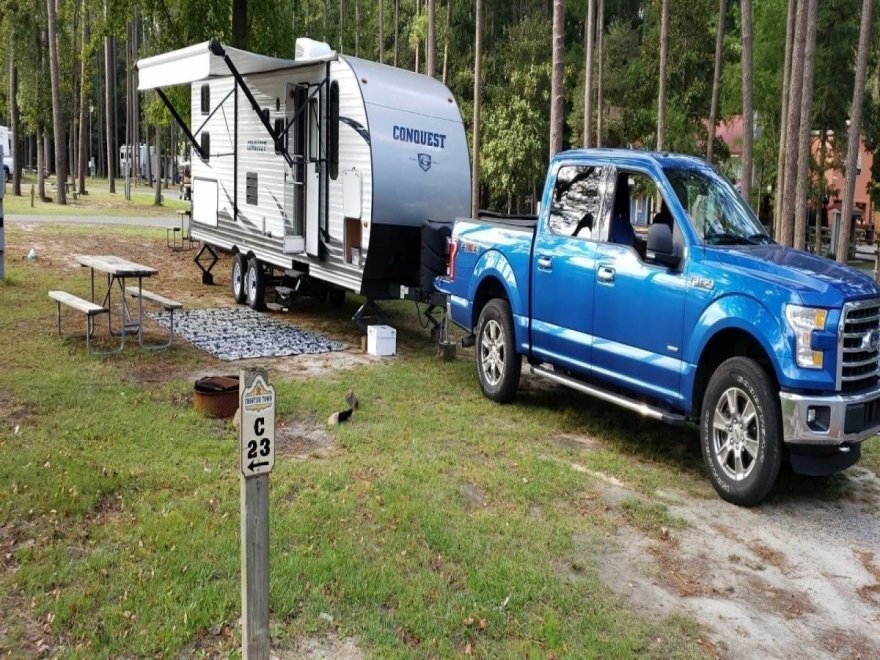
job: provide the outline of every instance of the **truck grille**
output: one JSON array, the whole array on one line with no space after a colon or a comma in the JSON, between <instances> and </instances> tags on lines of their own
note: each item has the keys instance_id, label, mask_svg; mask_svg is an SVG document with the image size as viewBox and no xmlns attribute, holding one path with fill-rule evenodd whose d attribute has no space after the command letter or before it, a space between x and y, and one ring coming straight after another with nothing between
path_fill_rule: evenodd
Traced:
<instances>
[{"instance_id":1,"label":"truck grille","mask_svg":"<svg viewBox=\"0 0 880 660\"><path fill-rule=\"evenodd\" d=\"M842 345L838 372L840 389L845 392L855 391L874 385L878 378L878 358L880 358L880 298L848 304L844 306L841 333Z\"/></svg>"}]
</instances>

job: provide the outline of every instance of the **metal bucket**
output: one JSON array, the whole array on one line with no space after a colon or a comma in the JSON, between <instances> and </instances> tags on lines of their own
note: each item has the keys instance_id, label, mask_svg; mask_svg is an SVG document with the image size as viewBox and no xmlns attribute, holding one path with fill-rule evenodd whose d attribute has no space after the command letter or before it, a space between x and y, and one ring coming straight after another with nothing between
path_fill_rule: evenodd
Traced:
<instances>
[{"instance_id":1,"label":"metal bucket","mask_svg":"<svg viewBox=\"0 0 880 660\"><path fill-rule=\"evenodd\" d=\"M211 418L229 418L234 416L238 408L239 402L239 376L208 376L197 380L194 384L194 408Z\"/></svg>"}]
</instances>

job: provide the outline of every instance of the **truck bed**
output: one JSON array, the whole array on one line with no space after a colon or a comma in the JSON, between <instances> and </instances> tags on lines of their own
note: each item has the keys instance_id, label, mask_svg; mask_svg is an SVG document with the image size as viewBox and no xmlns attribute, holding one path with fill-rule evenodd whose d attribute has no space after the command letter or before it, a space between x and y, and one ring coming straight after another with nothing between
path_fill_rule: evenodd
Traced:
<instances>
[{"instance_id":1,"label":"truck bed","mask_svg":"<svg viewBox=\"0 0 880 660\"><path fill-rule=\"evenodd\" d=\"M472 222L479 222L488 225L492 225L533 232L537 225L538 220L537 216L531 215L508 215L486 210L480 210L477 219L468 219Z\"/></svg>"}]
</instances>

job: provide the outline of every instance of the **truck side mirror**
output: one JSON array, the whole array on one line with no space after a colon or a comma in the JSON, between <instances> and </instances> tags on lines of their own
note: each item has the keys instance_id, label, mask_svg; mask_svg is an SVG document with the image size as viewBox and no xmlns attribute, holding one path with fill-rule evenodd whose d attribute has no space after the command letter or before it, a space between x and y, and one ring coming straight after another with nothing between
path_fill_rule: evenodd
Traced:
<instances>
[{"instance_id":1,"label":"truck side mirror","mask_svg":"<svg viewBox=\"0 0 880 660\"><path fill-rule=\"evenodd\" d=\"M656 262L671 268L677 268L681 261L681 257L677 254L673 240L672 230L670 226L664 223L654 223L649 229L647 240L647 256Z\"/></svg>"}]
</instances>

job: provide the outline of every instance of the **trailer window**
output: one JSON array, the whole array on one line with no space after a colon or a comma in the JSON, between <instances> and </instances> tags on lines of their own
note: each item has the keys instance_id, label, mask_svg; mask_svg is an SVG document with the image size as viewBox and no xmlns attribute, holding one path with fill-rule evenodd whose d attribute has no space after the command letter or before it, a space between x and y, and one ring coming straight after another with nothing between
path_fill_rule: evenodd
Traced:
<instances>
[{"instance_id":1,"label":"trailer window","mask_svg":"<svg viewBox=\"0 0 880 660\"><path fill-rule=\"evenodd\" d=\"M338 179L339 159L339 83L335 81L330 84L329 101L328 136L329 142L329 159L330 177L334 180Z\"/></svg>"},{"instance_id":2,"label":"trailer window","mask_svg":"<svg viewBox=\"0 0 880 660\"><path fill-rule=\"evenodd\" d=\"M205 115L209 114L210 110L210 88L208 84L203 84L200 89L201 95L200 99L201 103L201 114Z\"/></svg>"},{"instance_id":3,"label":"trailer window","mask_svg":"<svg viewBox=\"0 0 880 660\"><path fill-rule=\"evenodd\" d=\"M200 134L200 145L201 157L205 162L209 161L210 157L210 132L205 131Z\"/></svg>"},{"instance_id":4,"label":"trailer window","mask_svg":"<svg viewBox=\"0 0 880 660\"><path fill-rule=\"evenodd\" d=\"M258 205L258 174L254 172L248 172L246 175L246 203L254 206Z\"/></svg>"}]
</instances>

